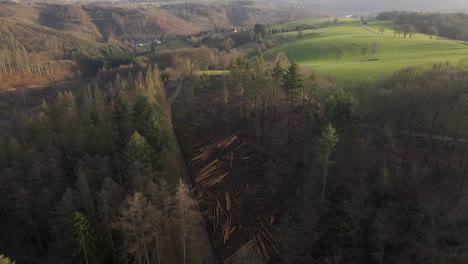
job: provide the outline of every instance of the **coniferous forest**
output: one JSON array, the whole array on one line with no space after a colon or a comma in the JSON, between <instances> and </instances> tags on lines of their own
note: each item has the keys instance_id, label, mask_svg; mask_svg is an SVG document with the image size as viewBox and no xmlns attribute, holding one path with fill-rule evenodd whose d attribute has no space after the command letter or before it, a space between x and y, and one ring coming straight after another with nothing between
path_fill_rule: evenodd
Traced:
<instances>
[{"instance_id":1,"label":"coniferous forest","mask_svg":"<svg viewBox=\"0 0 468 264\"><path fill-rule=\"evenodd\" d=\"M43 103L37 111L19 116L9 127L9 133L2 135L1 170L1 248L26 257L17 259L18 263L30 263L40 255L50 263L86 263L121 262L153 263L157 261L178 262L185 258L195 259L203 256L203 245L197 244L197 215L194 210L192 197L186 184L179 180L179 171L175 151L175 143L165 96L157 67L149 67L134 76L116 76L113 80L85 88L77 94L67 91L59 94L55 100Z\"/></svg>"},{"instance_id":2,"label":"coniferous forest","mask_svg":"<svg viewBox=\"0 0 468 264\"><path fill-rule=\"evenodd\" d=\"M0 1L0 264L44 263L117 264L425 264L468 264L468 45L468 16L461 11L445 10L437 13L404 11L382 12L333 8L338 1L329 1L324 11L321 1L137 1L63 2Z\"/></svg>"}]
</instances>

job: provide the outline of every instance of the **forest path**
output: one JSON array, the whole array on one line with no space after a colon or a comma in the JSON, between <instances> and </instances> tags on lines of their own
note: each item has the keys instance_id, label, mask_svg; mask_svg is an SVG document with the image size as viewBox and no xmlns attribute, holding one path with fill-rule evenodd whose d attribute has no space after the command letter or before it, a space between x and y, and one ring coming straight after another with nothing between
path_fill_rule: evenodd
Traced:
<instances>
[{"instance_id":1,"label":"forest path","mask_svg":"<svg viewBox=\"0 0 468 264\"><path fill-rule=\"evenodd\" d=\"M206 252L204 252L206 255L203 263L210 264L216 263L207 229L206 228L206 224L203 217L194 192L193 193L193 188L189 188L191 189L191 195L195 202L195 208L198 212L199 216L199 221L200 233L198 238L200 243ZM177 157L180 169L181 176L184 180L190 187L193 187L193 182L191 177L188 171L186 162L180 147L180 145L174 131L174 137L176 142L177 150ZM182 81L178 81L176 90L171 95L168 100L169 108L172 115L172 107L175 101L179 95L181 91L183 86Z\"/></svg>"},{"instance_id":2,"label":"forest path","mask_svg":"<svg viewBox=\"0 0 468 264\"><path fill-rule=\"evenodd\" d=\"M170 111L172 108L172 106L174 102L177 98L178 97L183 86L181 81L178 81L176 90L173 93L169 98L168 101L169 107L171 108Z\"/></svg>"}]
</instances>

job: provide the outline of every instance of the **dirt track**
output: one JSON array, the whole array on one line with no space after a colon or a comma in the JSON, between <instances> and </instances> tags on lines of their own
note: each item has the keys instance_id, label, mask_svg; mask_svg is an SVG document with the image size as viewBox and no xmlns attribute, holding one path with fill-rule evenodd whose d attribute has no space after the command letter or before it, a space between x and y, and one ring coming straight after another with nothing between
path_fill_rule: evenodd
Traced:
<instances>
[{"instance_id":1,"label":"dirt track","mask_svg":"<svg viewBox=\"0 0 468 264\"><path fill-rule=\"evenodd\" d=\"M204 244L204 246L207 250L206 254L207 254L206 258L203 263L212 264L216 263L211 245L211 242L208 233L206 229L206 224L202 216L198 203L196 203L196 209L200 216L199 221L200 233L199 242ZM186 183L191 187L193 187L193 183L189 173L188 172L186 162L182 153L177 137L174 135L176 140L177 150L177 157L180 167L181 175ZM177 88L169 98L168 101L169 107L172 111L172 106L174 102L177 98L181 91L183 86L181 80L177 84ZM194 193L192 191L192 198L196 201Z\"/></svg>"}]
</instances>

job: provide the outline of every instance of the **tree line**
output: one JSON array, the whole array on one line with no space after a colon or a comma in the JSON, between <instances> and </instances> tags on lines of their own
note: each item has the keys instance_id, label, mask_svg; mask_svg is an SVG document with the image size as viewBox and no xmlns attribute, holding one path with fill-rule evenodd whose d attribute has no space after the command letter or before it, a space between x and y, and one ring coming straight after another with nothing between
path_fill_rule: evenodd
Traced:
<instances>
[{"instance_id":1,"label":"tree line","mask_svg":"<svg viewBox=\"0 0 468 264\"><path fill-rule=\"evenodd\" d=\"M385 20L393 20L402 27L398 30L404 33L405 37L409 32L420 32L431 36L435 35L439 35L443 37L459 40L468 41L468 17L466 14L458 13L428 13L418 12L396 11L391 11L389 12L383 12L378 15L376 19Z\"/></svg>"}]
</instances>

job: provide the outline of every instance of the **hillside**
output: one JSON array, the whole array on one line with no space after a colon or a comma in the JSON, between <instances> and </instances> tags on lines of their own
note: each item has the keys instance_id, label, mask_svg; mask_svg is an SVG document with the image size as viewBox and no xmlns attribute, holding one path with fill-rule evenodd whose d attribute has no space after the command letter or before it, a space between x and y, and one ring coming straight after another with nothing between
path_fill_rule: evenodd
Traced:
<instances>
[{"instance_id":1,"label":"hillside","mask_svg":"<svg viewBox=\"0 0 468 264\"><path fill-rule=\"evenodd\" d=\"M251 27L257 23L273 24L283 23L287 21L302 19L308 17L321 16L317 10L309 9L303 9L295 7L273 4L268 4L260 2L246 1L232 1L227 3L218 3L206 4L194 3L172 4L162 5L161 8L180 18L205 28L226 28L239 26L246 27Z\"/></svg>"},{"instance_id":2,"label":"hillside","mask_svg":"<svg viewBox=\"0 0 468 264\"><path fill-rule=\"evenodd\" d=\"M0 72L0 88L19 88L27 86L40 86L54 81L58 81L79 76L78 68L75 62L77 50L90 56L98 56L96 52L108 45L113 45L128 49L128 42L145 40L150 42L154 39L169 35L186 35L195 33L207 29L192 24L186 21L166 13L162 15L160 9L146 10L136 8L89 4L85 5L71 4L50 4L46 3L28 4L0 3Z\"/></svg>"},{"instance_id":3,"label":"hillside","mask_svg":"<svg viewBox=\"0 0 468 264\"><path fill-rule=\"evenodd\" d=\"M145 43L145 47L137 52L149 50L149 46L155 39L168 41L177 38L182 41L184 37L199 33L229 29L236 27L252 27L257 23L274 24L313 15L313 11L302 10L275 5L245 1L233 3L195 3L191 4L175 2L159 3L70 3L0 3L0 32L3 36L0 40L0 72L1 88L14 88L35 85L43 85L49 82L72 78L80 75L74 66L77 52L91 56L93 60L100 57L97 53L106 45L113 45L128 49L130 44ZM168 44L152 47L156 50L167 48ZM92 67L93 71L102 66L98 63ZM178 41L178 46L187 46L182 42Z\"/></svg>"},{"instance_id":4,"label":"hillside","mask_svg":"<svg viewBox=\"0 0 468 264\"><path fill-rule=\"evenodd\" d=\"M183 35L192 34L204 29L174 16L167 12L163 13L160 8L144 8L141 6L122 6L91 4L80 5L78 4L50 4L40 3L31 5L15 4L1 4L0 16L9 19L13 19L23 23L36 24L60 31L72 32L87 38L99 41L120 40L129 40L133 38L152 38L158 35L166 34L175 35Z\"/></svg>"},{"instance_id":5,"label":"hillside","mask_svg":"<svg viewBox=\"0 0 468 264\"><path fill-rule=\"evenodd\" d=\"M348 83L369 80L374 80L404 67L419 65L428 65L448 61L456 63L467 58L468 46L460 42L436 37L432 39L427 35L419 34L414 34L405 38L401 35L394 36L394 31L390 30L391 26L388 22L376 21L370 21L368 29L362 27L358 21L344 21L336 25L313 30L304 30L300 39L297 32L292 32L274 35L269 38L276 46L265 52L265 57L273 60L278 52L284 52L290 60L294 60L306 68L312 68L320 74L334 77L338 80ZM386 28L382 36L378 31L381 27ZM287 28L288 24L282 27Z\"/></svg>"}]
</instances>

